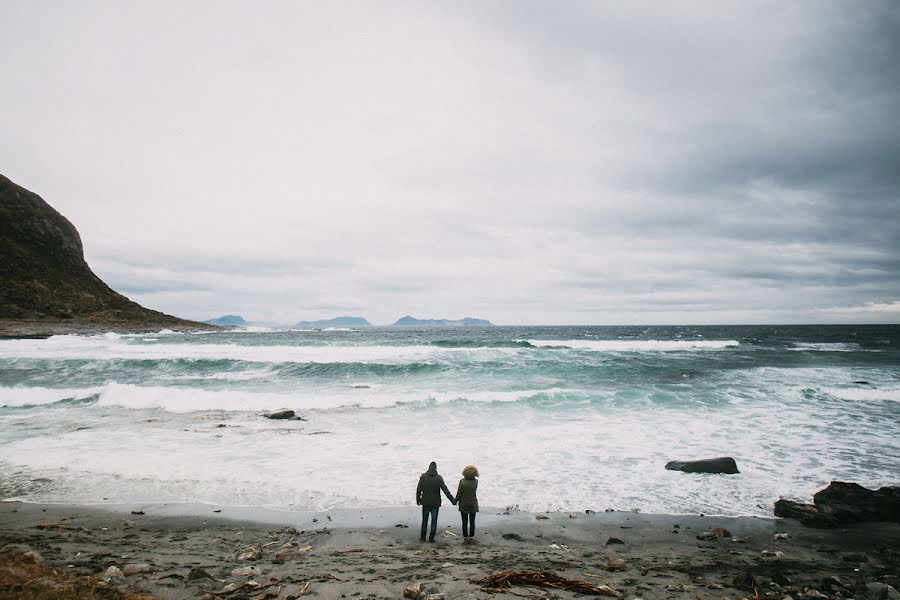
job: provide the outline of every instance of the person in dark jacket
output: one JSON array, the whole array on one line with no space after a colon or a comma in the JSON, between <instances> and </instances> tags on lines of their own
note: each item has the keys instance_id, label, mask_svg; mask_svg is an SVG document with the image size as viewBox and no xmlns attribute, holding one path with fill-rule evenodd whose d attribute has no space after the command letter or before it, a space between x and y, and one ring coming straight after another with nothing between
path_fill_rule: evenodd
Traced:
<instances>
[{"instance_id":1,"label":"person in dark jacket","mask_svg":"<svg viewBox=\"0 0 900 600\"><path fill-rule=\"evenodd\" d=\"M435 542L438 514L441 503L441 490L455 506L456 501L445 484L442 476L438 474L435 462L431 462L427 471L420 476L416 492L416 503L422 507L421 541L425 541L426 531L429 515L431 519L429 542Z\"/></svg>"},{"instance_id":2,"label":"person in dark jacket","mask_svg":"<svg viewBox=\"0 0 900 600\"><path fill-rule=\"evenodd\" d=\"M478 511L477 490L479 473L477 469L474 465L468 465L462 471L463 477L459 482L456 498L462 520L462 528L464 539L464 543L468 544L473 543L475 528L475 515Z\"/></svg>"}]
</instances>

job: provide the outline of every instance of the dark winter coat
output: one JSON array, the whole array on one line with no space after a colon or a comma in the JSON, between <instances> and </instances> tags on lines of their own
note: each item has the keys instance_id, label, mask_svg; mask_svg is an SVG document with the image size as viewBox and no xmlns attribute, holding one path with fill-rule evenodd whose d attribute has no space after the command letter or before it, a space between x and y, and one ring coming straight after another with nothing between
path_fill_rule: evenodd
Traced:
<instances>
[{"instance_id":1,"label":"dark winter coat","mask_svg":"<svg viewBox=\"0 0 900 600\"><path fill-rule=\"evenodd\" d=\"M416 494L417 504L428 507L439 507L441 504L441 496L440 492L443 491L452 503L454 500L442 477L435 470L430 469L421 475L418 484Z\"/></svg>"},{"instance_id":2,"label":"dark winter coat","mask_svg":"<svg viewBox=\"0 0 900 600\"><path fill-rule=\"evenodd\" d=\"M456 498L460 512L465 513L474 513L479 511L476 493L478 484L478 480L473 473L467 473L459 482Z\"/></svg>"}]
</instances>

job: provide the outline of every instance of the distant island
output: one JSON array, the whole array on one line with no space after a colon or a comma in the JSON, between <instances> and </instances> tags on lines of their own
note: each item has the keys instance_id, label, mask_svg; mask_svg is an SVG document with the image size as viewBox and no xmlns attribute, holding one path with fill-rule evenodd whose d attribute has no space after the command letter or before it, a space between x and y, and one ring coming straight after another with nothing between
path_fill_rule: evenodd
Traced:
<instances>
[{"instance_id":1,"label":"distant island","mask_svg":"<svg viewBox=\"0 0 900 600\"><path fill-rule=\"evenodd\" d=\"M225 315L223 316L203 321L206 324L223 326L242 327L248 326L248 324L241 316L235 315Z\"/></svg>"},{"instance_id":2,"label":"distant island","mask_svg":"<svg viewBox=\"0 0 900 600\"><path fill-rule=\"evenodd\" d=\"M330 319L310 321L303 321L299 322L294 326L304 328L363 328L373 326L365 318L348 316L343 316Z\"/></svg>"},{"instance_id":3,"label":"distant island","mask_svg":"<svg viewBox=\"0 0 900 600\"><path fill-rule=\"evenodd\" d=\"M490 321L482 319L472 318L465 318L457 320L443 319L417 319L411 316L404 316L396 321L392 326L397 327L489 327L494 325Z\"/></svg>"}]
</instances>

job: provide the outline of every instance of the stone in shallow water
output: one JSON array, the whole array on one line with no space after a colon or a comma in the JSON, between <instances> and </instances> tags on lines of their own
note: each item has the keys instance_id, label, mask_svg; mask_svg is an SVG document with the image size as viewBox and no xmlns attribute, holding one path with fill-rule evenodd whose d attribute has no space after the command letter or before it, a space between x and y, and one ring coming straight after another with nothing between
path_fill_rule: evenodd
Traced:
<instances>
[{"instance_id":1,"label":"stone in shallow water","mask_svg":"<svg viewBox=\"0 0 900 600\"><path fill-rule=\"evenodd\" d=\"M714 458L690 461L671 461L665 465L665 469L693 473L730 474L737 474L739 471L735 460L731 457L718 457Z\"/></svg>"},{"instance_id":2,"label":"stone in shallow water","mask_svg":"<svg viewBox=\"0 0 900 600\"><path fill-rule=\"evenodd\" d=\"M287 409L276 411L271 413L267 413L262 415L269 419L283 420L284 419L291 419L295 417L295 411Z\"/></svg>"}]
</instances>

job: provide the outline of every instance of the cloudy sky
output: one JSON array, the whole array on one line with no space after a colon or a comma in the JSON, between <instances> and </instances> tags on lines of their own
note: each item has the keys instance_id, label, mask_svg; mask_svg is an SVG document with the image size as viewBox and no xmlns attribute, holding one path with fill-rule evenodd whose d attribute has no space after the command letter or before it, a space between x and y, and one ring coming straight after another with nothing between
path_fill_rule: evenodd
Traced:
<instances>
[{"instance_id":1,"label":"cloudy sky","mask_svg":"<svg viewBox=\"0 0 900 600\"><path fill-rule=\"evenodd\" d=\"M528 1L394 2L52 1L0 0L0 172L45 198L80 229L89 265L113 288L152 308L198 320L229 313L284 323L349 314L384 325L401 316L487 318L500 324L900 322L900 5L889 1L532 2Z\"/></svg>"}]
</instances>

